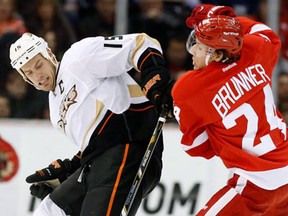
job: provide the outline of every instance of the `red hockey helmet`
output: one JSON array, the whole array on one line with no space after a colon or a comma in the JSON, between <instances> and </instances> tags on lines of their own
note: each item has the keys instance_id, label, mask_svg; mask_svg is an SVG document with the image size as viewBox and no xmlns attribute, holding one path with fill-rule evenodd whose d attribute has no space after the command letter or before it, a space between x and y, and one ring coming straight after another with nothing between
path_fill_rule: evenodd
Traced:
<instances>
[{"instance_id":1,"label":"red hockey helmet","mask_svg":"<svg viewBox=\"0 0 288 216\"><path fill-rule=\"evenodd\" d=\"M232 8L228 6L217 6L210 4L198 4L192 11L190 17L189 16L186 20L186 23L187 27L192 28L196 28L194 27L203 20L212 16L220 15L224 15L228 16L235 17L236 15L233 9L234 8Z\"/></svg>"},{"instance_id":2,"label":"red hockey helmet","mask_svg":"<svg viewBox=\"0 0 288 216\"><path fill-rule=\"evenodd\" d=\"M229 57L235 56L239 56L243 43L243 34L241 26L239 22L235 18L226 16L219 15L214 17L208 18L199 23L196 29L196 33L195 34L197 39L202 43L217 50L226 50Z\"/></svg>"}]
</instances>

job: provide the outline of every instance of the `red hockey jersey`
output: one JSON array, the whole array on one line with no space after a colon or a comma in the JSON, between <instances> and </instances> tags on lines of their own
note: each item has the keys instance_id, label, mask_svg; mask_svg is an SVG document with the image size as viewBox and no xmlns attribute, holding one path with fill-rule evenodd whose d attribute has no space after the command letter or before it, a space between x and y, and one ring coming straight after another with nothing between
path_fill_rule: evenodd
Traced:
<instances>
[{"instance_id":1,"label":"red hockey jersey","mask_svg":"<svg viewBox=\"0 0 288 216\"><path fill-rule=\"evenodd\" d=\"M236 173L245 177L257 185L266 189L274 189L288 183L288 152L287 129L281 114L276 109L271 88L272 74L273 69L276 64L281 43L279 38L270 28L263 24L243 17L238 17L245 34L240 60L227 64L213 62L201 70L186 72L176 83L172 91L174 102L174 112L183 134L181 142L185 151L192 156L201 156L208 159L216 155L220 157L225 165L232 173Z\"/></svg>"}]
</instances>

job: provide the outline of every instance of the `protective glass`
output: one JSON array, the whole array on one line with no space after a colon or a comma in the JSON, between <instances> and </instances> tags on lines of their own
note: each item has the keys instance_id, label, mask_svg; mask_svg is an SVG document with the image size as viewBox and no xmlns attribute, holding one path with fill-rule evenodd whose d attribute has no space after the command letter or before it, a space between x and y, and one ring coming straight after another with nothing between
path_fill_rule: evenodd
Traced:
<instances>
[{"instance_id":1,"label":"protective glass","mask_svg":"<svg viewBox=\"0 0 288 216\"><path fill-rule=\"evenodd\" d=\"M196 38L195 33L196 33L195 29L193 30L192 30L188 37L187 41L186 42L186 50L192 55L193 55L192 50L193 45L197 44L196 43Z\"/></svg>"}]
</instances>

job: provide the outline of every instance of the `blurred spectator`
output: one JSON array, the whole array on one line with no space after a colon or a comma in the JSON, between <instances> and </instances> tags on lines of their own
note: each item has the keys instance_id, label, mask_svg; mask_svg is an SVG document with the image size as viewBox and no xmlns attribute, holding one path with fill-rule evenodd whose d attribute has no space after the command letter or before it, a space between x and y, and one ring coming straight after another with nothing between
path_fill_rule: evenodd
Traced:
<instances>
[{"instance_id":1,"label":"blurred spectator","mask_svg":"<svg viewBox=\"0 0 288 216\"><path fill-rule=\"evenodd\" d=\"M79 18L79 0L60 0L63 11L65 15L69 21L73 26L75 28L78 22Z\"/></svg>"},{"instance_id":2,"label":"blurred spectator","mask_svg":"<svg viewBox=\"0 0 288 216\"><path fill-rule=\"evenodd\" d=\"M284 102L280 104L280 109L282 110L279 110L281 113L287 125L288 125L288 101L286 102Z\"/></svg>"},{"instance_id":3,"label":"blurred spectator","mask_svg":"<svg viewBox=\"0 0 288 216\"><path fill-rule=\"evenodd\" d=\"M95 0L77 0L78 10L78 17L81 19L85 17L90 16L95 12ZM75 1L73 0L62 0L62 1L66 2L71 1Z\"/></svg>"},{"instance_id":4,"label":"blurred spectator","mask_svg":"<svg viewBox=\"0 0 288 216\"><path fill-rule=\"evenodd\" d=\"M223 0L203 0L200 2L208 4L221 5L229 6L233 8L238 16L244 16L249 17L254 19L257 16L259 4L259 0L235 0L231 1Z\"/></svg>"},{"instance_id":5,"label":"blurred spectator","mask_svg":"<svg viewBox=\"0 0 288 216\"><path fill-rule=\"evenodd\" d=\"M45 119L49 119L50 117L50 113L48 100L47 103L44 104L42 116L40 116L40 118Z\"/></svg>"},{"instance_id":6,"label":"blurred spectator","mask_svg":"<svg viewBox=\"0 0 288 216\"><path fill-rule=\"evenodd\" d=\"M10 98L5 93L1 92L0 93L0 118L10 118L11 116L11 111Z\"/></svg>"},{"instance_id":7,"label":"blurred spectator","mask_svg":"<svg viewBox=\"0 0 288 216\"><path fill-rule=\"evenodd\" d=\"M17 4L17 8L19 13L20 13L22 18L23 18L26 24L26 20L31 17L31 16L35 14L35 6L36 0L24 0L26 1L20 0L16 0Z\"/></svg>"},{"instance_id":8,"label":"blurred spectator","mask_svg":"<svg viewBox=\"0 0 288 216\"><path fill-rule=\"evenodd\" d=\"M279 104L279 111L283 117L285 121L285 122L288 126L288 101L284 101L286 102L281 102L283 103Z\"/></svg>"},{"instance_id":9,"label":"blurred spectator","mask_svg":"<svg viewBox=\"0 0 288 216\"><path fill-rule=\"evenodd\" d=\"M166 50L164 52L164 56L166 60L168 69L170 73L172 78L176 80L185 72L190 69L191 69L192 62L192 58L189 54L186 49L186 42L187 36L183 34L178 33L174 33L170 38L168 42Z\"/></svg>"},{"instance_id":10,"label":"blurred spectator","mask_svg":"<svg viewBox=\"0 0 288 216\"><path fill-rule=\"evenodd\" d=\"M5 85L8 75L9 71L13 69L12 68L10 64L9 53L9 48L11 44L17 40L20 36L18 33L14 33L10 32L11 33L6 33L1 37L0 38L0 51L1 49L0 56L0 91L4 90L5 89Z\"/></svg>"},{"instance_id":11,"label":"blurred spectator","mask_svg":"<svg viewBox=\"0 0 288 216\"><path fill-rule=\"evenodd\" d=\"M54 34L54 37L58 39L55 45L55 53L58 59L61 59L64 52L70 47L72 43L76 42L77 38L74 30L69 22L65 16L59 3L58 0L36 0L35 5L35 12L28 17L26 21L27 25L29 31L44 38L47 38L47 33L50 36Z\"/></svg>"},{"instance_id":12,"label":"blurred spectator","mask_svg":"<svg viewBox=\"0 0 288 216\"><path fill-rule=\"evenodd\" d=\"M42 36L46 41L49 45L49 47L53 53L57 53L58 43L57 36L55 31L50 30L48 31ZM60 55L58 52L58 56Z\"/></svg>"},{"instance_id":13,"label":"blurred spectator","mask_svg":"<svg viewBox=\"0 0 288 216\"><path fill-rule=\"evenodd\" d=\"M102 36L109 36L114 35L115 29L115 10L116 4L115 0L95 0L94 5L94 12L90 16L86 16L80 21L79 26L79 32L80 38L95 36L101 35Z\"/></svg>"},{"instance_id":14,"label":"blurred spectator","mask_svg":"<svg viewBox=\"0 0 288 216\"><path fill-rule=\"evenodd\" d=\"M259 0L259 4L257 14L256 12L255 20L262 22L267 24L267 0Z\"/></svg>"},{"instance_id":15,"label":"blurred spectator","mask_svg":"<svg viewBox=\"0 0 288 216\"><path fill-rule=\"evenodd\" d=\"M48 94L44 92L41 94L32 87L19 76L18 71L12 70L9 74L6 85L6 92L10 98L11 108L11 118L43 118L44 107L46 106L48 99Z\"/></svg>"},{"instance_id":16,"label":"blurred spectator","mask_svg":"<svg viewBox=\"0 0 288 216\"><path fill-rule=\"evenodd\" d=\"M288 110L282 114L286 124L288 124Z\"/></svg>"},{"instance_id":17,"label":"blurred spectator","mask_svg":"<svg viewBox=\"0 0 288 216\"><path fill-rule=\"evenodd\" d=\"M170 11L168 12L177 19L177 29L184 30L181 28L187 28L185 24L186 18L191 15L192 8L194 8L197 4L201 4L199 0L176 0L168 1L164 0L164 6L166 11ZM190 28L188 33L189 34L191 29Z\"/></svg>"},{"instance_id":18,"label":"blurred spectator","mask_svg":"<svg viewBox=\"0 0 288 216\"><path fill-rule=\"evenodd\" d=\"M1 49L0 56L0 66L1 70L0 77L0 89L3 89L4 86L8 75L8 71L11 69L9 57L9 50L10 44L16 40L20 35L26 31L26 28L24 22L19 15L17 11L16 3L15 0L0 0L0 51Z\"/></svg>"},{"instance_id":19,"label":"blurred spectator","mask_svg":"<svg viewBox=\"0 0 288 216\"><path fill-rule=\"evenodd\" d=\"M0 0L0 37L1 37L6 33L17 33L21 35L25 32L26 32L26 28L23 20L20 18L18 12L17 14L17 9L15 0Z\"/></svg>"},{"instance_id":20,"label":"blurred spectator","mask_svg":"<svg viewBox=\"0 0 288 216\"><path fill-rule=\"evenodd\" d=\"M288 111L288 74L285 72L281 72L278 74L277 87L277 92L278 98L277 107L282 114L283 114Z\"/></svg>"},{"instance_id":21,"label":"blurred spectator","mask_svg":"<svg viewBox=\"0 0 288 216\"><path fill-rule=\"evenodd\" d=\"M280 23L279 27L280 27L279 32L280 38L281 36L282 45L281 50L282 64L281 66L283 70L288 71L288 2L287 0L283 0L281 1L280 14Z\"/></svg>"},{"instance_id":22,"label":"blurred spectator","mask_svg":"<svg viewBox=\"0 0 288 216\"><path fill-rule=\"evenodd\" d=\"M168 37L174 32L180 29L184 29L179 27L181 22L184 20L179 21L179 20L171 11L166 9L165 5L163 0L138 0L135 5L138 6L137 13L135 13L132 19L129 19L128 32L131 33L140 32L144 32L153 37L158 39L164 49L166 48L168 41Z\"/></svg>"}]
</instances>

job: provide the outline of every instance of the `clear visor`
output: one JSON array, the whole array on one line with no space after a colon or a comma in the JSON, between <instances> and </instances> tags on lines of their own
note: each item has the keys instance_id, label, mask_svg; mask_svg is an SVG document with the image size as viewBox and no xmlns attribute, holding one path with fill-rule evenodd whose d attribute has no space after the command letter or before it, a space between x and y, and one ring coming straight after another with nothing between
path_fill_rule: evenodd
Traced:
<instances>
[{"instance_id":1,"label":"clear visor","mask_svg":"<svg viewBox=\"0 0 288 216\"><path fill-rule=\"evenodd\" d=\"M195 29L191 31L186 42L186 50L192 55L193 55L192 50L193 45L197 44L196 43L196 38L195 33L196 33Z\"/></svg>"}]
</instances>

